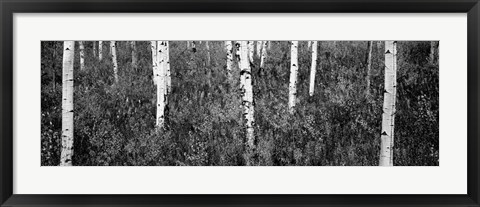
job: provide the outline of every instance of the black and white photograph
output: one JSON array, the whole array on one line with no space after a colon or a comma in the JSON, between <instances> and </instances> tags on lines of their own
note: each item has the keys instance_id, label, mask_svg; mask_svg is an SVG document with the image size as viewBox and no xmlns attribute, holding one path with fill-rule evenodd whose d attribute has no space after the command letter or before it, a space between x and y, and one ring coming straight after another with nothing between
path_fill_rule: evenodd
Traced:
<instances>
[{"instance_id":1,"label":"black and white photograph","mask_svg":"<svg viewBox=\"0 0 480 207\"><path fill-rule=\"evenodd\" d=\"M113 40L41 41L41 147L41 166L439 166L439 41L369 40L356 41L306 40L187 40L177 41L155 40L151 41Z\"/></svg>"}]
</instances>

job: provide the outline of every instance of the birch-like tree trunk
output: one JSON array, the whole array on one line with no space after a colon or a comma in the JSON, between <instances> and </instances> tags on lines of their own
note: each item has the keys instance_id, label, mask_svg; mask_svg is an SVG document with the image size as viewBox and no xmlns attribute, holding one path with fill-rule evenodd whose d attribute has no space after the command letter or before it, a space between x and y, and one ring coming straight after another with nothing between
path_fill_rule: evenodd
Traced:
<instances>
[{"instance_id":1,"label":"birch-like tree trunk","mask_svg":"<svg viewBox=\"0 0 480 207\"><path fill-rule=\"evenodd\" d=\"M234 61L233 58L233 52L232 41L225 41L225 45L227 53L227 59L226 64L227 74L230 79L231 77Z\"/></svg>"},{"instance_id":2,"label":"birch-like tree trunk","mask_svg":"<svg viewBox=\"0 0 480 207\"><path fill-rule=\"evenodd\" d=\"M248 56L250 63L253 63L254 51L255 47L254 49L254 41L248 41Z\"/></svg>"},{"instance_id":3,"label":"birch-like tree trunk","mask_svg":"<svg viewBox=\"0 0 480 207\"><path fill-rule=\"evenodd\" d=\"M240 59L241 53L241 41L235 41L235 55L239 70L240 68L241 70L241 63Z\"/></svg>"},{"instance_id":4,"label":"birch-like tree trunk","mask_svg":"<svg viewBox=\"0 0 480 207\"><path fill-rule=\"evenodd\" d=\"M190 41L186 41L186 46L188 50L190 47Z\"/></svg>"},{"instance_id":5,"label":"birch-like tree trunk","mask_svg":"<svg viewBox=\"0 0 480 207\"><path fill-rule=\"evenodd\" d=\"M63 59L62 76L62 136L61 141L62 144L60 162L60 166L72 166L73 147L74 137L73 138L74 132L73 118L74 116L73 107L74 107L73 103L74 81L73 77L74 53L74 49L75 41L64 41Z\"/></svg>"},{"instance_id":6,"label":"birch-like tree trunk","mask_svg":"<svg viewBox=\"0 0 480 207\"><path fill-rule=\"evenodd\" d=\"M207 57L207 66L210 66L211 62L210 52L209 41L206 41L205 45L206 43Z\"/></svg>"},{"instance_id":7,"label":"birch-like tree trunk","mask_svg":"<svg viewBox=\"0 0 480 207\"><path fill-rule=\"evenodd\" d=\"M93 57L96 57L96 52L97 54L96 47L96 41L93 41Z\"/></svg>"},{"instance_id":8,"label":"birch-like tree trunk","mask_svg":"<svg viewBox=\"0 0 480 207\"><path fill-rule=\"evenodd\" d=\"M433 64L435 59L435 46L436 42L435 41L431 41L430 44L430 60L429 60L431 64Z\"/></svg>"},{"instance_id":9,"label":"birch-like tree trunk","mask_svg":"<svg viewBox=\"0 0 480 207\"><path fill-rule=\"evenodd\" d=\"M368 41L367 49L368 47L367 59L366 63L367 67L366 86L366 92L367 96L370 96L370 86L371 82L370 81L371 71L372 59L373 41Z\"/></svg>"},{"instance_id":10,"label":"birch-like tree trunk","mask_svg":"<svg viewBox=\"0 0 480 207\"><path fill-rule=\"evenodd\" d=\"M297 81L298 65L298 41L292 41L291 44L291 65L290 72L289 91L289 95L288 104L289 112L293 114L294 112L294 108L296 104L296 85Z\"/></svg>"},{"instance_id":11,"label":"birch-like tree trunk","mask_svg":"<svg viewBox=\"0 0 480 207\"><path fill-rule=\"evenodd\" d=\"M253 96L253 92L251 71L249 57L248 57L250 52L247 41L241 41L241 52L240 56L241 66L241 73L240 71L241 78L241 82L243 82L243 85L241 85L242 97L242 102L244 109L244 115L246 130L247 144L251 150L254 148L254 115Z\"/></svg>"},{"instance_id":12,"label":"birch-like tree trunk","mask_svg":"<svg viewBox=\"0 0 480 207\"><path fill-rule=\"evenodd\" d=\"M79 41L79 45L80 59L80 70L83 71L85 67L85 59L84 46L83 41Z\"/></svg>"},{"instance_id":13,"label":"birch-like tree trunk","mask_svg":"<svg viewBox=\"0 0 480 207\"><path fill-rule=\"evenodd\" d=\"M132 66L133 68L137 68L137 55L136 42L134 41L132 41L130 42L131 46L131 50L132 62Z\"/></svg>"},{"instance_id":14,"label":"birch-like tree trunk","mask_svg":"<svg viewBox=\"0 0 480 207\"><path fill-rule=\"evenodd\" d=\"M103 58L103 41L99 41L98 51L99 57L100 62Z\"/></svg>"},{"instance_id":15,"label":"birch-like tree trunk","mask_svg":"<svg viewBox=\"0 0 480 207\"><path fill-rule=\"evenodd\" d=\"M380 153L380 157L379 166L393 166L393 156L394 134L395 109L396 97L396 72L397 68L396 53L397 53L396 46L396 41L385 41L385 83L384 98L382 120L381 144Z\"/></svg>"},{"instance_id":16,"label":"birch-like tree trunk","mask_svg":"<svg viewBox=\"0 0 480 207\"><path fill-rule=\"evenodd\" d=\"M165 76L166 86L166 95L170 94L171 90L171 73L170 66L169 49L169 41L164 41L164 57L163 55L164 61ZM168 101L167 98L166 101Z\"/></svg>"},{"instance_id":17,"label":"birch-like tree trunk","mask_svg":"<svg viewBox=\"0 0 480 207\"><path fill-rule=\"evenodd\" d=\"M151 41L151 45L152 59L152 63L153 81L156 86L157 84L157 80L159 79L158 66L158 54L157 45L157 41Z\"/></svg>"},{"instance_id":18,"label":"birch-like tree trunk","mask_svg":"<svg viewBox=\"0 0 480 207\"><path fill-rule=\"evenodd\" d=\"M312 59L310 75L309 94L311 96L313 96L314 92L315 80L316 72L318 48L318 41L308 41L314 43L311 45L312 49Z\"/></svg>"},{"instance_id":19,"label":"birch-like tree trunk","mask_svg":"<svg viewBox=\"0 0 480 207\"><path fill-rule=\"evenodd\" d=\"M153 61L154 61L153 67L154 75L156 70L155 80L157 88L157 92L156 115L156 126L161 129L164 125L164 121L165 119L164 115L166 104L167 93L166 72L166 57L165 53L167 44L163 41L152 41L152 45L155 44L155 46L152 46L152 49L156 49L154 54L152 51L152 57L154 57Z\"/></svg>"},{"instance_id":20,"label":"birch-like tree trunk","mask_svg":"<svg viewBox=\"0 0 480 207\"><path fill-rule=\"evenodd\" d=\"M110 41L110 45L112 58L113 66L114 73L115 83L118 83L118 67L116 51L116 45L115 47L116 41Z\"/></svg>"},{"instance_id":21,"label":"birch-like tree trunk","mask_svg":"<svg viewBox=\"0 0 480 207\"><path fill-rule=\"evenodd\" d=\"M262 41L257 41L256 44L256 53L258 58L261 58L261 50L263 43Z\"/></svg>"},{"instance_id":22,"label":"birch-like tree trunk","mask_svg":"<svg viewBox=\"0 0 480 207\"><path fill-rule=\"evenodd\" d=\"M308 48L310 48L312 44L313 41L308 41Z\"/></svg>"},{"instance_id":23,"label":"birch-like tree trunk","mask_svg":"<svg viewBox=\"0 0 480 207\"><path fill-rule=\"evenodd\" d=\"M268 50L272 50L271 49L272 42L270 41L268 41Z\"/></svg>"},{"instance_id":24,"label":"birch-like tree trunk","mask_svg":"<svg viewBox=\"0 0 480 207\"><path fill-rule=\"evenodd\" d=\"M264 67L265 62L267 55L267 41L263 41L262 44L261 60L260 67L262 70Z\"/></svg>"}]
</instances>

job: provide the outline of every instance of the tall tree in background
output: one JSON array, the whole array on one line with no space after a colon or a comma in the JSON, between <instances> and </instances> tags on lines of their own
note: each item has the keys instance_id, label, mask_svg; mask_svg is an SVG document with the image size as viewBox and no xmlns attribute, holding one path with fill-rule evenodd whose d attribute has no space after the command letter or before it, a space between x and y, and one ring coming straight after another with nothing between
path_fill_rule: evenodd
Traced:
<instances>
[{"instance_id":1,"label":"tall tree in background","mask_svg":"<svg viewBox=\"0 0 480 207\"><path fill-rule=\"evenodd\" d=\"M396 84L397 56L396 41L385 41L385 83L384 98L382 120L381 144L380 153L380 157L379 166L393 166L393 156L394 134L395 111L396 93Z\"/></svg>"},{"instance_id":2,"label":"tall tree in background","mask_svg":"<svg viewBox=\"0 0 480 207\"><path fill-rule=\"evenodd\" d=\"M241 41L241 52L240 56L241 66L241 71L240 73L241 77L241 81L244 84L241 84L242 100L242 104L244 108L244 120L245 120L247 144L250 149L254 149L254 115L253 96L252 77L250 64L249 55L251 51L248 45L247 41Z\"/></svg>"},{"instance_id":3,"label":"tall tree in background","mask_svg":"<svg viewBox=\"0 0 480 207\"><path fill-rule=\"evenodd\" d=\"M62 76L62 133L61 142L62 146L61 151L60 166L72 166L73 146L74 139L73 134L74 130L73 119L74 114L73 109L73 101L74 81L73 77L74 53L74 49L75 41L64 41L63 59Z\"/></svg>"},{"instance_id":4,"label":"tall tree in background","mask_svg":"<svg viewBox=\"0 0 480 207\"><path fill-rule=\"evenodd\" d=\"M298 69L298 41L292 41L291 44L291 61L290 74L289 87L289 91L288 104L289 112L293 114L295 105L296 105L296 90L297 77Z\"/></svg>"},{"instance_id":5,"label":"tall tree in background","mask_svg":"<svg viewBox=\"0 0 480 207\"><path fill-rule=\"evenodd\" d=\"M312 47L312 59L310 75L309 96L313 96L314 92L315 79L317 62L317 55L318 45L318 41L310 41L308 42L313 42Z\"/></svg>"},{"instance_id":6,"label":"tall tree in background","mask_svg":"<svg viewBox=\"0 0 480 207\"><path fill-rule=\"evenodd\" d=\"M233 67L234 62L233 57L233 52L232 41L225 41L225 45L227 53L227 59L226 64L227 74L229 78L231 78L231 74Z\"/></svg>"},{"instance_id":7,"label":"tall tree in background","mask_svg":"<svg viewBox=\"0 0 480 207\"><path fill-rule=\"evenodd\" d=\"M308 48L310 48L312 44L313 41L308 41Z\"/></svg>"},{"instance_id":8,"label":"tall tree in background","mask_svg":"<svg viewBox=\"0 0 480 207\"><path fill-rule=\"evenodd\" d=\"M157 80L159 79L158 66L158 57L157 59L158 54L157 45L157 41L151 41L151 45L152 61L153 80L153 81L156 86L157 84Z\"/></svg>"},{"instance_id":9,"label":"tall tree in background","mask_svg":"<svg viewBox=\"0 0 480 207\"><path fill-rule=\"evenodd\" d=\"M133 68L137 68L137 57L136 53L137 55L136 42L134 41L132 41L130 42L131 46L131 50L132 62L132 66Z\"/></svg>"},{"instance_id":10,"label":"tall tree in background","mask_svg":"<svg viewBox=\"0 0 480 207\"><path fill-rule=\"evenodd\" d=\"M99 60L101 61L103 58L103 41L99 41L98 51L99 55Z\"/></svg>"},{"instance_id":11,"label":"tall tree in background","mask_svg":"<svg viewBox=\"0 0 480 207\"><path fill-rule=\"evenodd\" d=\"M169 52L170 50L169 41L165 41L163 42L164 46L164 56L163 54L164 61L163 61L165 73L164 72L165 77L166 89L166 95L170 94L171 90L171 78L170 63ZM166 103L168 100L169 99L166 99Z\"/></svg>"},{"instance_id":12,"label":"tall tree in background","mask_svg":"<svg viewBox=\"0 0 480 207\"><path fill-rule=\"evenodd\" d=\"M263 70L264 68L265 61L267 56L267 41L263 41L262 43L262 47L261 58L260 69Z\"/></svg>"},{"instance_id":13,"label":"tall tree in background","mask_svg":"<svg viewBox=\"0 0 480 207\"><path fill-rule=\"evenodd\" d=\"M241 53L241 41L235 41L235 55L238 66L238 68L242 69L241 68L241 63L240 59Z\"/></svg>"},{"instance_id":14,"label":"tall tree in background","mask_svg":"<svg viewBox=\"0 0 480 207\"><path fill-rule=\"evenodd\" d=\"M429 60L431 64L433 64L435 59L435 47L437 46L436 42L437 43L436 41L431 41L430 44L430 56Z\"/></svg>"},{"instance_id":15,"label":"tall tree in background","mask_svg":"<svg viewBox=\"0 0 480 207\"><path fill-rule=\"evenodd\" d=\"M167 67L169 67L168 61L168 42L164 41L151 41L152 55L152 62L154 77L154 83L156 84L157 90L156 116L156 126L161 129L164 125L165 115L165 109L167 102L167 83L168 79L167 74Z\"/></svg>"},{"instance_id":16,"label":"tall tree in background","mask_svg":"<svg viewBox=\"0 0 480 207\"><path fill-rule=\"evenodd\" d=\"M263 43L262 41L257 41L256 46L256 53L258 58L262 57L261 56L261 51Z\"/></svg>"},{"instance_id":17,"label":"tall tree in background","mask_svg":"<svg viewBox=\"0 0 480 207\"><path fill-rule=\"evenodd\" d=\"M93 43L93 56L96 57L96 41L91 42Z\"/></svg>"},{"instance_id":18,"label":"tall tree in background","mask_svg":"<svg viewBox=\"0 0 480 207\"><path fill-rule=\"evenodd\" d=\"M118 83L118 65L116 51L116 41L110 41L111 53L112 57L113 67L114 73L115 83Z\"/></svg>"},{"instance_id":19,"label":"tall tree in background","mask_svg":"<svg viewBox=\"0 0 480 207\"><path fill-rule=\"evenodd\" d=\"M80 70L83 71L85 66L85 59L84 46L83 41L79 41L79 45L80 61Z\"/></svg>"},{"instance_id":20,"label":"tall tree in background","mask_svg":"<svg viewBox=\"0 0 480 207\"><path fill-rule=\"evenodd\" d=\"M207 57L207 64L206 62L207 66L210 66L211 60L210 49L209 45L209 41L206 41L205 45L206 43Z\"/></svg>"},{"instance_id":21,"label":"tall tree in background","mask_svg":"<svg viewBox=\"0 0 480 207\"><path fill-rule=\"evenodd\" d=\"M254 51L255 47L254 49L254 41L248 41L248 56L250 63L253 63Z\"/></svg>"},{"instance_id":22,"label":"tall tree in background","mask_svg":"<svg viewBox=\"0 0 480 207\"><path fill-rule=\"evenodd\" d=\"M367 58L366 63L367 67L366 84L366 93L369 98L370 94L370 81L371 71L372 59L373 41L368 41L367 48Z\"/></svg>"}]
</instances>

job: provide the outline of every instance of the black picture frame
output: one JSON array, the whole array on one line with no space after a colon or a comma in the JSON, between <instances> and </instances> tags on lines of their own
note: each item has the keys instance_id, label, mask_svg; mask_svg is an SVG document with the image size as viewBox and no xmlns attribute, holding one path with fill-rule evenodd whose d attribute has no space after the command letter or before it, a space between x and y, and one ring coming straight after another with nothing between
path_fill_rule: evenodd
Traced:
<instances>
[{"instance_id":1,"label":"black picture frame","mask_svg":"<svg viewBox=\"0 0 480 207\"><path fill-rule=\"evenodd\" d=\"M479 151L479 106L480 91L479 83L480 79L479 66L479 22L480 5L478 0L344 0L210 0L83 0L0 0L1 19L0 82L0 114L1 118L0 131L0 200L1 206L436 206L480 206ZM321 12L338 13L467 13L468 23L468 184L467 194L463 195L305 195L27 195L13 194L13 119L13 110L14 106L13 97L13 13L66 13L109 13L124 12L147 13L161 12L172 13L223 13L227 12L238 13L278 13L282 12L293 13Z\"/></svg>"}]
</instances>

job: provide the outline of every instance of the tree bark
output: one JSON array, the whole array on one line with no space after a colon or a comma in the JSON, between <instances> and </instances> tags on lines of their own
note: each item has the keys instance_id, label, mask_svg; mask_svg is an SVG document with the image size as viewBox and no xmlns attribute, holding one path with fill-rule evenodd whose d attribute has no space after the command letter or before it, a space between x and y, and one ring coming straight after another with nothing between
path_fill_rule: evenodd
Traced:
<instances>
[{"instance_id":1,"label":"tree bark","mask_svg":"<svg viewBox=\"0 0 480 207\"><path fill-rule=\"evenodd\" d=\"M85 59L84 46L83 41L79 41L80 62L80 70L83 71L85 66Z\"/></svg>"},{"instance_id":2,"label":"tree bark","mask_svg":"<svg viewBox=\"0 0 480 207\"><path fill-rule=\"evenodd\" d=\"M156 43L156 51L157 53L155 57L155 62L154 67L157 66L156 71L157 69L156 84L157 88L156 119L156 126L159 128L163 128L165 119L164 115L166 104L166 95L167 91L166 76L166 66L165 62L166 62L165 56L166 44L164 41L152 41Z\"/></svg>"},{"instance_id":3,"label":"tree bark","mask_svg":"<svg viewBox=\"0 0 480 207\"><path fill-rule=\"evenodd\" d=\"M368 48L367 59L366 63L367 67L366 85L366 93L369 98L370 95L370 87L371 83L370 81L371 71L372 59L373 41L368 41L367 48Z\"/></svg>"},{"instance_id":4,"label":"tree bark","mask_svg":"<svg viewBox=\"0 0 480 207\"><path fill-rule=\"evenodd\" d=\"M99 41L98 54L99 52L99 60L101 61L103 58L103 41Z\"/></svg>"},{"instance_id":5,"label":"tree bark","mask_svg":"<svg viewBox=\"0 0 480 207\"><path fill-rule=\"evenodd\" d=\"M207 57L207 66L210 66L211 62L210 52L209 41L206 41L205 45L206 43Z\"/></svg>"},{"instance_id":6,"label":"tree bark","mask_svg":"<svg viewBox=\"0 0 480 207\"><path fill-rule=\"evenodd\" d=\"M110 43L112 58L114 74L115 83L118 83L118 67L116 51L116 45L115 47L116 41L110 41Z\"/></svg>"},{"instance_id":7,"label":"tree bark","mask_svg":"<svg viewBox=\"0 0 480 207\"><path fill-rule=\"evenodd\" d=\"M157 84L157 80L159 79L158 66L158 58L157 41L151 41L151 45L152 59L152 63L153 81L156 86Z\"/></svg>"},{"instance_id":8,"label":"tree bark","mask_svg":"<svg viewBox=\"0 0 480 207\"><path fill-rule=\"evenodd\" d=\"M312 49L312 61L310 75L309 96L313 96L314 92L315 79L317 62L318 46L318 42L316 41L310 41L314 43L311 45Z\"/></svg>"},{"instance_id":9,"label":"tree bark","mask_svg":"<svg viewBox=\"0 0 480 207\"><path fill-rule=\"evenodd\" d=\"M169 41L164 41L164 63L166 86L166 95L170 94L171 90L171 73L170 66L169 49ZM166 100L167 102L167 99Z\"/></svg>"},{"instance_id":10,"label":"tree bark","mask_svg":"<svg viewBox=\"0 0 480 207\"><path fill-rule=\"evenodd\" d=\"M254 115L253 96L253 92L251 71L249 57L251 51L248 45L247 41L241 41L241 52L240 56L241 64L241 82L245 83L241 86L242 96L242 102L244 109L244 116L246 129L247 145L250 149L254 149Z\"/></svg>"},{"instance_id":11,"label":"tree bark","mask_svg":"<svg viewBox=\"0 0 480 207\"><path fill-rule=\"evenodd\" d=\"M313 41L308 41L308 48L310 48L312 44Z\"/></svg>"},{"instance_id":12,"label":"tree bark","mask_svg":"<svg viewBox=\"0 0 480 207\"><path fill-rule=\"evenodd\" d=\"M253 63L254 51L254 41L248 41L248 56L250 63Z\"/></svg>"},{"instance_id":13,"label":"tree bark","mask_svg":"<svg viewBox=\"0 0 480 207\"><path fill-rule=\"evenodd\" d=\"M227 59L226 63L227 75L230 80L231 78L234 61L233 58L233 52L232 41L225 41L225 43L227 54Z\"/></svg>"},{"instance_id":14,"label":"tree bark","mask_svg":"<svg viewBox=\"0 0 480 207\"><path fill-rule=\"evenodd\" d=\"M294 108L296 104L296 85L297 81L298 65L298 41L292 41L291 44L291 66L290 71L289 92L289 98L288 105L289 111L292 115L294 112Z\"/></svg>"},{"instance_id":15,"label":"tree bark","mask_svg":"<svg viewBox=\"0 0 480 207\"><path fill-rule=\"evenodd\" d=\"M132 66L135 70L137 67L137 54L136 43L135 41L132 41L130 42L131 46L131 50L132 62Z\"/></svg>"},{"instance_id":16,"label":"tree bark","mask_svg":"<svg viewBox=\"0 0 480 207\"><path fill-rule=\"evenodd\" d=\"M430 44L430 63L433 64L435 59L435 43L436 43L435 41L431 41Z\"/></svg>"},{"instance_id":17,"label":"tree bark","mask_svg":"<svg viewBox=\"0 0 480 207\"><path fill-rule=\"evenodd\" d=\"M93 43L93 56L95 59L96 55L96 41L91 42Z\"/></svg>"},{"instance_id":18,"label":"tree bark","mask_svg":"<svg viewBox=\"0 0 480 207\"><path fill-rule=\"evenodd\" d=\"M260 67L262 70L264 67L265 62L267 55L267 41L263 41L262 44L261 60Z\"/></svg>"},{"instance_id":19,"label":"tree bark","mask_svg":"<svg viewBox=\"0 0 480 207\"><path fill-rule=\"evenodd\" d=\"M75 41L65 41L64 44L63 58L62 77L62 142L61 155L60 162L60 166L72 166L73 147L74 137L73 138L74 132L73 118L74 116L73 107L74 107L73 103L74 81L73 77L74 53L74 49Z\"/></svg>"},{"instance_id":20,"label":"tree bark","mask_svg":"<svg viewBox=\"0 0 480 207\"><path fill-rule=\"evenodd\" d=\"M396 46L396 41L385 41L385 83L384 98L382 120L381 145L379 166L393 166L393 154L394 132L395 111L396 89L396 74L397 66L396 55L397 51Z\"/></svg>"},{"instance_id":21,"label":"tree bark","mask_svg":"<svg viewBox=\"0 0 480 207\"><path fill-rule=\"evenodd\" d=\"M256 44L256 53L258 58L261 58L261 51L263 43L262 41L257 41Z\"/></svg>"},{"instance_id":22,"label":"tree bark","mask_svg":"<svg viewBox=\"0 0 480 207\"><path fill-rule=\"evenodd\" d=\"M241 58L240 60L241 52L241 41L235 41L235 55L239 70L240 68L241 70Z\"/></svg>"}]
</instances>

